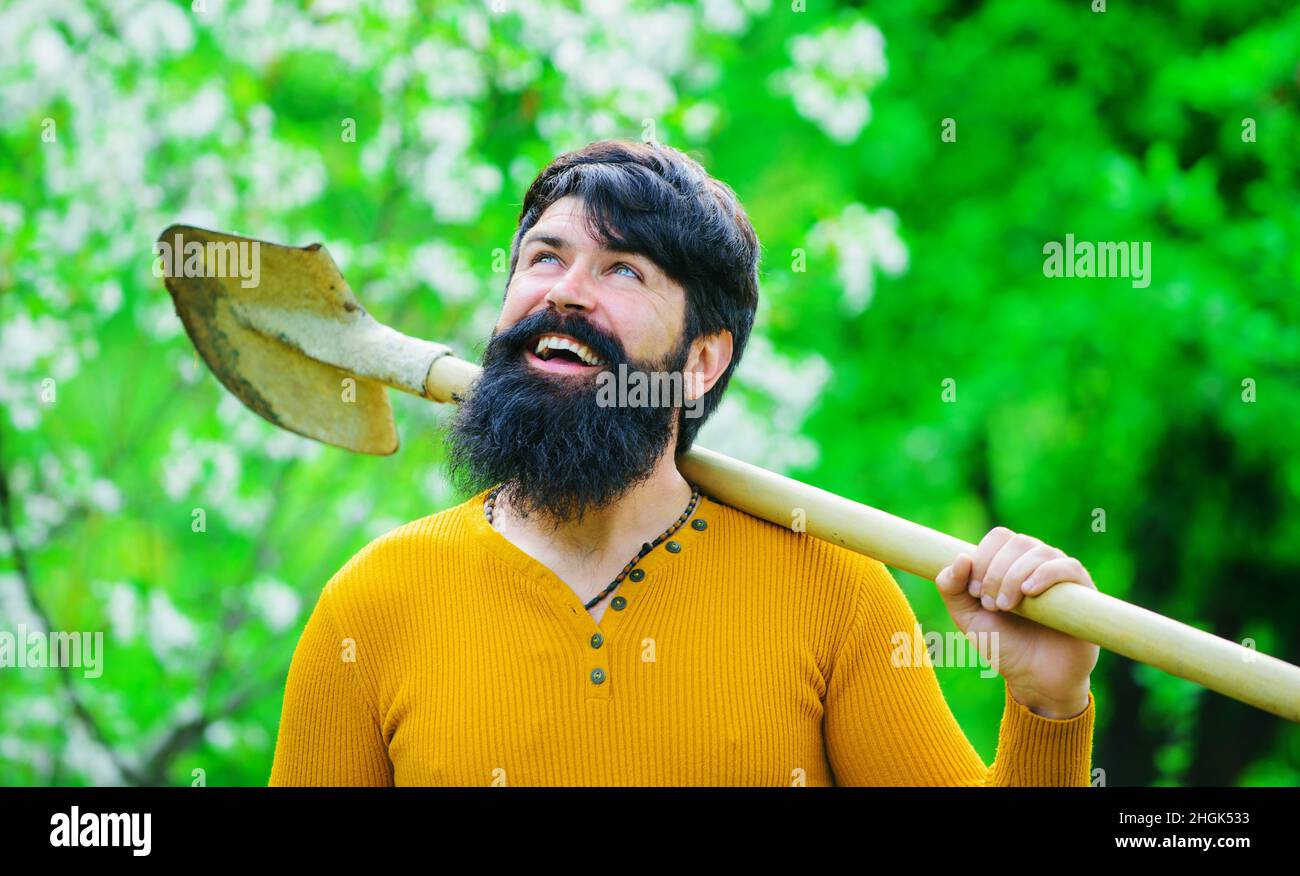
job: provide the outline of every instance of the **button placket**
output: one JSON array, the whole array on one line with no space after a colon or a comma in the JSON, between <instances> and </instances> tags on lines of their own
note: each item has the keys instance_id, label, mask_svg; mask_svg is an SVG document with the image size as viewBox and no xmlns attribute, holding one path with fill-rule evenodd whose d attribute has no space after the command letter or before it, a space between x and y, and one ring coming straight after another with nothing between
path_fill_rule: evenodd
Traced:
<instances>
[{"instance_id":1,"label":"button placket","mask_svg":"<svg viewBox=\"0 0 1300 876\"><path fill-rule=\"evenodd\" d=\"M708 527L707 520L700 515L714 511L712 501L702 493L691 518L676 531L671 539L662 542L639 558L637 563L609 597L609 607L602 616L600 627L608 640L619 623L618 614L624 614L637 599L643 587L653 583L656 571L663 565L680 556ZM584 609L591 624L596 623Z\"/></svg>"},{"instance_id":2,"label":"button placket","mask_svg":"<svg viewBox=\"0 0 1300 876\"><path fill-rule=\"evenodd\" d=\"M642 587L655 583L657 570L690 550L691 545L709 526L708 520L717 510L713 501L702 493L691 517L667 540L639 558L638 562L609 597L611 608L602 614L601 624L596 623L572 589L549 569L511 543L486 520L481 511L473 519L471 525L500 547L496 555L526 577L537 581L547 592L564 600L572 622L585 644L582 648L586 670L583 680L588 700L609 700L612 682L612 637L631 607L640 597ZM485 499L488 490L477 498Z\"/></svg>"},{"instance_id":3,"label":"button placket","mask_svg":"<svg viewBox=\"0 0 1300 876\"><path fill-rule=\"evenodd\" d=\"M716 510L709 499L702 495L692 518L675 532L672 538L661 543L643 556L609 597L610 603L601 620L598 632L591 635L588 642L592 650L587 651L591 658L603 657L605 661L595 660L588 663L588 675L586 679L587 698L607 700L612 693L614 652L609 650L613 645L616 631L629 621L628 614L634 604L643 597L644 588L652 586L664 576L670 563L677 562L686 555L709 528L708 517ZM586 624L596 624L585 610L580 613L587 618ZM598 635L602 646L595 645Z\"/></svg>"},{"instance_id":4,"label":"button placket","mask_svg":"<svg viewBox=\"0 0 1300 876\"><path fill-rule=\"evenodd\" d=\"M715 510L710 499L702 494L691 519L677 530L671 539L661 543L642 557L611 596L609 608L602 617L602 623L615 622L604 629L608 638L616 625L624 622L617 619L619 615L624 615L637 600L645 587L652 586L668 564L678 560L699 539L708 528L708 521L704 514L711 514Z\"/></svg>"}]
</instances>

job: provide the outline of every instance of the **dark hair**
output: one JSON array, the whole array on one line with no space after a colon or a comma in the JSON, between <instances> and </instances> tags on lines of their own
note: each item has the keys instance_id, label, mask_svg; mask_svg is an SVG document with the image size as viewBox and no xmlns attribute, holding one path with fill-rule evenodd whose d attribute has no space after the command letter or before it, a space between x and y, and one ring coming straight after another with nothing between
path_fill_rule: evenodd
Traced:
<instances>
[{"instance_id":1,"label":"dark hair","mask_svg":"<svg viewBox=\"0 0 1300 876\"><path fill-rule=\"evenodd\" d=\"M517 264L520 242L550 205L573 194L584 203L589 234L602 245L644 255L684 289L686 299L683 347L697 337L728 329L734 339L731 363L701 402L698 417L679 416L678 454L689 450L699 429L715 409L746 346L757 308L760 244L748 218L732 188L710 176L698 162L676 148L650 141L601 140L557 157L536 178L526 193L511 251L507 288Z\"/></svg>"}]
</instances>

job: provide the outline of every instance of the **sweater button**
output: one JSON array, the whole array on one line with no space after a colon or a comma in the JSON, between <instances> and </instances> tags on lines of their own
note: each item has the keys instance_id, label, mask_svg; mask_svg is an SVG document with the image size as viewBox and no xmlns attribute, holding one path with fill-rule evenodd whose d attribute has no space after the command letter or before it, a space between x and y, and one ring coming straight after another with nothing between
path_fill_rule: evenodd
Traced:
<instances>
[{"instance_id":1,"label":"sweater button","mask_svg":"<svg viewBox=\"0 0 1300 876\"><path fill-rule=\"evenodd\" d=\"M675 554L681 552L681 546L679 542L675 541L668 541L666 545L666 549L670 552Z\"/></svg>"},{"instance_id":2,"label":"sweater button","mask_svg":"<svg viewBox=\"0 0 1300 876\"><path fill-rule=\"evenodd\" d=\"M624 609L627 603L626 599L622 596L616 596L611 602L611 608L617 611L620 611Z\"/></svg>"},{"instance_id":3,"label":"sweater button","mask_svg":"<svg viewBox=\"0 0 1300 876\"><path fill-rule=\"evenodd\" d=\"M596 649L600 648L603 642L603 637L600 633L596 633L591 636L590 643L592 648Z\"/></svg>"},{"instance_id":4,"label":"sweater button","mask_svg":"<svg viewBox=\"0 0 1300 876\"><path fill-rule=\"evenodd\" d=\"M697 519L692 521L691 525L694 530L701 531L707 528L707 522L702 519Z\"/></svg>"},{"instance_id":5,"label":"sweater button","mask_svg":"<svg viewBox=\"0 0 1300 876\"><path fill-rule=\"evenodd\" d=\"M634 582L639 582L643 580L646 574L644 570L639 568L634 568L628 575L629 579Z\"/></svg>"},{"instance_id":6,"label":"sweater button","mask_svg":"<svg viewBox=\"0 0 1300 876\"><path fill-rule=\"evenodd\" d=\"M604 670L600 668L597 668L592 670L590 677L592 682L595 684L601 684L605 679L605 674Z\"/></svg>"}]
</instances>

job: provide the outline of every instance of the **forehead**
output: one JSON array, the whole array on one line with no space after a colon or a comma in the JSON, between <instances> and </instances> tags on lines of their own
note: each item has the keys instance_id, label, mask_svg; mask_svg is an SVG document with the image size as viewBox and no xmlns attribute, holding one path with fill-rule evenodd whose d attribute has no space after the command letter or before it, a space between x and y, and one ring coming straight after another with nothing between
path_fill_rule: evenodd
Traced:
<instances>
[{"instance_id":1,"label":"forehead","mask_svg":"<svg viewBox=\"0 0 1300 876\"><path fill-rule=\"evenodd\" d=\"M575 226L585 232L585 225L586 207L583 201L575 195L566 195L553 203L544 210L534 227L545 225L549 227L562 227Z\"/></svg>"},{"instance_id":2,"label":"forehead","mask_svg":"<svg viewBox=\"0 0 1300 876\"><path fill-rule=\"evenodd\" d=\"M536 223L525 236L521 244L525 246L541 237L562 240L564 244L580 248L601 248L617 252L628 252L614 247L603 247L590 235L587 223L587 213L584 202L576 195L567 195L547 207Z\"/></svg>"}]
</instances>

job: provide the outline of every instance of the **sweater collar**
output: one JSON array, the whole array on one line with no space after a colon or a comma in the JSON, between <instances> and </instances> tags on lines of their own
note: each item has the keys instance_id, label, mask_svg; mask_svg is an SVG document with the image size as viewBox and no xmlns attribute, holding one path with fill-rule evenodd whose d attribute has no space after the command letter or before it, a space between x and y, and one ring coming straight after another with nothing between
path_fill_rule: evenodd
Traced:
<instances>
[{"instance_id":1,"label":"sweater collar","mask_svg":"<svg viewBox=\"0 0 1300 876\"><path fill-rule=\"evenodd\" d=\"M475 495L461 506L462 521L470 535L490 553L526 577L535 580L558 582L567 588L554 572L510 541L487 520L483 505L492 488L488 488ZM690 517L669 538L657 545L636 563L636 567L643 570L647 577L666 563L677 562L707 543L710 536L717 533L719 505L702 492L699 501ZM635 584L628 577L620 585L620 589ZM670 542L676 543L678 551L669 551ZM627 557L628 562L635 556L634 552ZM648 534L651 540L659 533Z\"/></svg>"}]
</instances>

